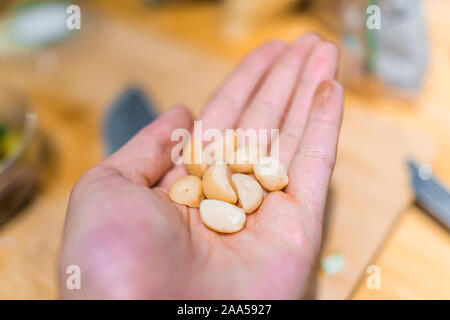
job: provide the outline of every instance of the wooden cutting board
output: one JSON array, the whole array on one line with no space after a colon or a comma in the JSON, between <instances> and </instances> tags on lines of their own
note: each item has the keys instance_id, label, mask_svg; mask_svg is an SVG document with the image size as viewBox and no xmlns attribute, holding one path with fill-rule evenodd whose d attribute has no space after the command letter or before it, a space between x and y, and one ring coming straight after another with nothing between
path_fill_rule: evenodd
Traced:
<instances>
[{"instance_id":1,"label":"wooden cutting board","mask_svg":"<svg viewBox=\"0 0 450 320\"><path fill-rule=\"evenodd\" d=\"M409 179L406 161L409 157L429 161L434 151L429 139L416 133L394 128L367 110L352 107L346 109L341 135L336 166L330 189L324 225L324 239L318 265L320 268L322 260L334 253L339 253L343 258L345 266L342 271L333 275L327 275L324 270L318 269L311 282L310 297L322 299L343 299L349 297L354 287L365 273L372 260L399 216L413 199L413 195L409 186Z\"/></svg>"},{"instance_id":2,"label":"wooden cutting board","mask_svg":"<svg viewBox=\"0 0 450 320\"><path fill-rule=\"evenodd\" d=\"M36 199L23 212L0 230L0 298L57 298L55 266L69 191L80 175L91 166L101 159L101 142L99 134L104 110L108 104L123 88L131 83L138 84L146 90L161 111L182 101L197 115L208 98L237 61L227 61L171 39L157 32L142 32L106 19L95 18L94 28L65 45L22 59L0 63L0 69L11 81L32 94L34 104L41 117L41 127L47 136L52 154L52 174ZM339 299L348 297L401 212L412 200L407 178L405 160L408 154L416 155L420 159L427 159L431 153L429 141L418 134L397 129L355 103L347 102L337 164L330 192L324 236L323 255L340 252L347 263L343 271L333 276L327 276L319 272L312 277L310 297ZM38 66L46 63L45 74Z\"/></svg>"}]
</instances>

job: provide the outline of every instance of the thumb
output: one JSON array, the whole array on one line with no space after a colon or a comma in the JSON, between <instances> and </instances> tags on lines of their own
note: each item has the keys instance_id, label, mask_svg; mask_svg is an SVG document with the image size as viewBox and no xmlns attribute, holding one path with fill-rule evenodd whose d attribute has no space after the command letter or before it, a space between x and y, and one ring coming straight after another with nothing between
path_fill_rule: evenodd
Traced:
<instances>
[{"instance_id":1,"label":"thumb","mask_svg":"<svg viewBox=\"0 0 450 320\"><path fill-rule=\"evenodd\" d=\"M148 186L155 184L168 169L172 166L171 155L171 149L177 143L171 140L171 136L173 131L180 128L190 130L192 119L190 112L184 107L180 106L171 109L156 120L139 131L134 137L115 153L103 161L102 165L110 166L117 170L126 178L132 182Z\"/></svg>"}]
</instances>

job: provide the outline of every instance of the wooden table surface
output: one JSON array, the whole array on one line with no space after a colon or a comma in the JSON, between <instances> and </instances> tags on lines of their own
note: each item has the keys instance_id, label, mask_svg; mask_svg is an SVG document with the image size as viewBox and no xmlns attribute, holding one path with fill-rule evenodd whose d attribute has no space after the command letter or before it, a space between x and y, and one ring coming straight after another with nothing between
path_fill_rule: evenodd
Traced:
<instances>
[{"instance_id":1,"label":"wooden table surface","mask_svg":"<svg viewBox=\"0 0 450 320\"><path fill-rule=\"evenodd\" d=\"M97 132L103 109L92 106L106 106L112 99L111 93L117 93L129 79L126 68L119 66L124 79L109 79L106 74L97 96L86 96L84 89L92 85L88 80L74 84L70 79L86 72L86 63L81 71L76 64L64 66L55 74L45 71L55 63L54 52L43 51L33 58L0 58L0 73L9 81L27 92L40 116L40 125L52 150L42 189L31 203L16 217L0 228L0 298L57 298L55 266L64 217L63 209L67 201L70 188L80 175L102 157L100 134L91 134ZM444 229L416 206L410 206L405 211L373 263L382 269L382 288L378 290L368 290L364 276L353 294L353 299L411 299L450 298L450 236ZM450 185L450 92L448 88L450 81L450 38L444 34L450 29L450 2L443 0L431 0L426 2L431 51L429 72L423 91L414 102L399 101L391 98L377 97L360 92L347 90L348 104L361 105L372 110L396 126L415 130L429 135L438 148L432 166L441 179ZM156 31L174 41L181 41L219 59L237 61L243 54L262 41L272 38L291 40L304 31L315 30L331 38L335 37L312 17L292 15L275 18L244 39L230 39L225 41L219 37L221 21L218 8L213 4L199 4L197 8L179 7L145 11L132 1L113 7L110 1L97 1L89 5L116 19L120 19L132 26L142 30ZM95 47L102 43L87 43L92 48L88 56L84 55L78 59L88 59L93 66L103 57L95 54ZM44 237L28 233L34 228L46 228L52 236ZM165 110L176 100L176 93L173 97L156 101ZM202 106L192 106L194 113L198 114ZM74 44L60 50L71 51ZM30 75L31 68L40 75ZM54 259L41 259L42 254ZM76 57L77 52L65 52ZM212 88L217 84L207 84ZM80 41L75 37L72 42Z\"/></svg>"}]
</instances>

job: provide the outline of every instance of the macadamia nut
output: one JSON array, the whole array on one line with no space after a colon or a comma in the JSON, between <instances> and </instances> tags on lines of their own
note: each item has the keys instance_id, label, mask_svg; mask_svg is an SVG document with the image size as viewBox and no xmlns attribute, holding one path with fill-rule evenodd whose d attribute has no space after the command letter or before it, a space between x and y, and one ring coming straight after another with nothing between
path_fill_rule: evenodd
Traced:
<instances>
[{"instance_id":1,"label":"macadamia nut","mask_svg":"<svg viewBox=\"0 0 450 320\"><path fill-rule=\"evenodd\" d=\"M238 207L227 202L216 200L203 200L200 205L200 214L201 218L205 225L214 230L221 233L232 233L236 232L240 230L244 227L246 220L246 215L242 209Z\"/></svg>"},{"instance_id":2,"label":"macadamia nut","mask_svg":"<svg viewBox=\"0 0 450 320\"><path fill-rule=\"evenodd\" d=\"M247 145L249 146L244 146L237 149L233 162L229 165L231 169L235 172L240 173L249 173L253 172L253 167L256 163L259 158L266 156L266 150L259 146L255 145Z\"/></svg>"},{"instance_id":3,"label":"macadamia nut","mask_svg":"<svg viewBox=\"0 0 450 320\"><path fill-rule=\"evenodd\" d=\"M232 177L232 183L238 195L239 202L241 206L245 213L251 213L255 211L260 205L262 201L263 197L263 190L259 183L252 177L248 175L242 174L234 174Z\"/></svg>"},{"instance_id":4,"label":"macadamia nut","mask_svg":"<svg viewBox=\"0 0 450 320\"><path fill-rule=\"evenodd\" d=\"M277 159L269 157L264 157L257 160L259 161L254 165L254 172L256 179L260 182L263 187L269 191L275 191L282 190L289 182L286 169L284 167Z\"/></svg>"},{"instance_id":5,"label":"macadamia nut","mask_svg":"<svg viewBox=\"0 0 450 320\"><path fill-rule=\"evenodd\" d=\"M233 204L237 202L237 196L231 184L229 170L225 163L218 162L210 166L206 172L203 178L203 189L205 196L209 199L219 200L228 202Z\"/></svg>"},{"instance_id":6,"label":"macadamia nut","mask_svg":"<svg viewBox=\"0 0 450 320\"><path fill-rule=\"evenodd\" d=\"M175 182L169 190L169 198L176 203L199 209L201 218L205 225L215 231L222 233L233 233L242 230L246 222L246 215L255 212L260 206L267 192L282 190L289 182L286 169L277 159L266 156L266 150L260 146L251 144L238 148L238 138L234 130L225 130L225 136L220 136L221 131L216 129L215 135L209 134L206 139L218 137L219 138L204 148L202 140L191 140L185 149L183 156L186 168L190 175L184 177ZM237 172L231 176L231 170ZM235 205L239 200L239 206Z\"/></svg>"},{"instance_id":7,"label":"macadamia nut","mask_svg":"<svg viewBox=\"0 0 450 320\"><path fill-rule=\"evenodd\" d=\"M170 189L168 194L170 199L177 203L191 207L199 208L201 202L204 198L202 187L202 183L201 179L197 176L191 175L183 177L175 182Z\"/></svg>"},{"instance_id":8,"label":"macadamia nut","mask_svg":"<svg viewBox=\"0 0 450 320\"><path fill-rule=\"evenodd\" d=\"M202 178L208 167L203 160L203 147L201 141L191 140L184 150L183 157L185 166L189 174L198 176Z\"/></svg>"},{"instance_id":9,"label":"macadamia nut","mask_svg":"<svg viewBox=\"0 0 450 320\"><path fill-rule=\"evenodd\" d=\"M210 144L206 146L204 150L204 155L203 153L205 163L210 164L217 162L223 162L227 163L232 161L235 152L237 148L237 137L233 130L226 129L224 136Z\"/></svg>"}]
</instances>

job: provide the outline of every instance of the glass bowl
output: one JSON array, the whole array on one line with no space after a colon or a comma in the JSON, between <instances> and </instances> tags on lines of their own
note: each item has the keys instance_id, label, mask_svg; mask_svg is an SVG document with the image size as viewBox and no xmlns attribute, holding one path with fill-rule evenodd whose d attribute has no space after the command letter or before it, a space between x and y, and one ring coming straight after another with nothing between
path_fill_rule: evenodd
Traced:
<instances>
[{"instance_id":1,"label":"glass bowl","mask_svg":"<svg viewBox=\"0 0 450 320\"><path fill-rule=\"evenodd\" d=\"M4 86L0 86L0 224L6 221L6 219L19 210L29 198L36 186L40 172L40 145L36 128L37 122L37 115L28 109L28 104L24 96L10 88Z\"/></svg>"}]
</instances>

